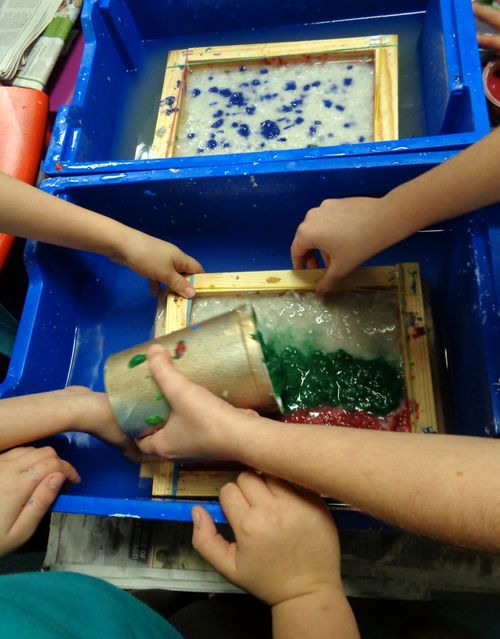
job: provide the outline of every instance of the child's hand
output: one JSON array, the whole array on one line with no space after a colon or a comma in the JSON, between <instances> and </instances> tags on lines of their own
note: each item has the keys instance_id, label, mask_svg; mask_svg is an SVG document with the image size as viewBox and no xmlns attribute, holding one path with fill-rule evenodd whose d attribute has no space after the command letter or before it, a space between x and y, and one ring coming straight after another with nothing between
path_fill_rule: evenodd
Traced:
<instances>
[{"instance_id":1,"label":"child's hand","mask_svg":"<svg viewBox=\"0 0 500 639\"><path fill-rule=\"evenodd\" d=\"M157 455L164 458L197 459L234 459L231 451L233 436L237 436L245 427L254 427L250 422L261 419L254 412L237 409L200 386L196 385L181 374L172 363L165 348L158 343L148 348L148 361L150 370L171 408L167 425L154 433L136 441L138 446L143 453Z\"/></svg>"},{"instance_id":2,"label":"child's hand","mask_svg":"<svg viewBox=\"0 0 500 639\"><path fill-rule=\"evenodd\" d=\"M328 270L318 284L315 292L321 294L333 289L338 281L365 261L411 232L413 230L403 228L406 223L402 215L396 221L383 198L355 197L357 198L330 199L323 201L319 207L310 210L298 228L291 247L292 265L297 269L319 267L314 252L318 249Z\"/></svg>"},{"instance_id":3,"label":"child's hand","mask_svg":"<svg viewBox=\"0 0 500 639\"><path fill-rule=\"evenodd\" d=\"M258 597L272 606L313 594L325 592L334 595L343 592L340 574L340 553L337 529L325 505L316 495L299 491L287 482L268 476L263 478L251 472L242 472L235 483L226 484L220 491L220 503L236 538L236 542L230 543L218 533L211 517L205 509L199 506L193 508L193 545L198 552L229 580Z\"/></svg>"},{"instance_id":4,"label":"child's hand","mask_svg":"<svg viewBox=\"0 0 500 639\"><path fill-rule=\"evenodd\" d=\"M181 273L191 274L203 272L203 268L198 261L188 255L172 244L135 230L130 229L119 255L112 256L115 261L124 264L150 280L153 291L157 294L159 290L159 283L164 283L173 291L187 298L193 297L195 293L194 289Z\"/></svg>"},{"instance_id":5,"label":"child's hand","mask_svg":"<svg viewBox=\"0 0 500 639\"><path fill-rule=\"evenodd\" d=\"M49 447L38 448L26 447L13 449L0 455L0 556L17 548L30 538L36 529L40 521L53 502L66 480L79 484L80 478L73 466L59 458L53 449Z\"/></svg>"},{"instance_id":6,"label":"child's hand","mask_svg":"<svg viewBox=\"0 0 500 639\"><path fill-rule=\"evenodd\" d=\"M500 31L500 10L493 7L486 6L478 2L473 2L473 10L476 17L485 22L492 27L492 32ZM477 38L479 46L487 49L491 49L500 54L500 33L482 34L478 33Z\"/></svg>"}]
</instances>

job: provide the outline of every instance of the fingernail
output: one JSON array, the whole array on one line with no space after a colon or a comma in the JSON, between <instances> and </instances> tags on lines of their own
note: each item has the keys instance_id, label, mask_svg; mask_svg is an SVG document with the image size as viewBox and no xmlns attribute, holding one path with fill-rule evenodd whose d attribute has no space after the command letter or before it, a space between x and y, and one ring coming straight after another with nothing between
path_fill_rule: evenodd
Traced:
<instances>
[{"instance_id":1,"label":"fingernail","mask_svg":"<svg viewBox=\"0 0 500 639\"><path fill-rule=\"evenodd\" d=\"M187 298L191 298L195 296L195 289L190 285L189 285L185 287L184 292L184 296Z\"/></svg>"},{"instance_id":2,"label":"fingernail","mask_svg":"<svg viewBox=\"0 0 500 639\"><path fill-rule=\"evenodd\" d=\"M192 509L192 517L194 525L198 528L200 527L200 520L201 520L199 512L195 509Z\"/></svg>"},{"instance_id":3,"label":"fingernail","mask_svg":"<svg viewBox=\"0 0 500 639\"><path fill-rule=\"evenodd\" d=\"M52 477L49 483L51 488L55 490L59 490L61 488L65 481L65 477L62 473L58 473Z\"/></svg>"}]
</instances>

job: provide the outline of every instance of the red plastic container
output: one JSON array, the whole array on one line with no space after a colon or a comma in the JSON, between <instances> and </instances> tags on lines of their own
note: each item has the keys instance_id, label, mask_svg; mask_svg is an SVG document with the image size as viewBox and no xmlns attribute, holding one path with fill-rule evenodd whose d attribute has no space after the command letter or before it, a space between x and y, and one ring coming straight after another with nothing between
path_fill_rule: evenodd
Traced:
<instances>
[{"instance_id":1,"label":"red plastic container","mask_svg":"<svg viewBox=\"0 0 500 639\"><path fill-rule=\"evenodd\" d=\"M49 102L47 94L37 90L15 87L0 87L0 171L34 185L37 176L43 148ZM8 235L0 233L0 269L3 267L14 238Z\"/></svg>"},{"instance_id":2,"label":"red plastic container","mask_svg":"<svg viewBox=\"0 0 500 639\"><path fill-rule=\"evenodd\" d=\"M492 121L495 124L500 124L500 58L487 64L483 71L483 82Z\"/></svg>"}]
</instances>

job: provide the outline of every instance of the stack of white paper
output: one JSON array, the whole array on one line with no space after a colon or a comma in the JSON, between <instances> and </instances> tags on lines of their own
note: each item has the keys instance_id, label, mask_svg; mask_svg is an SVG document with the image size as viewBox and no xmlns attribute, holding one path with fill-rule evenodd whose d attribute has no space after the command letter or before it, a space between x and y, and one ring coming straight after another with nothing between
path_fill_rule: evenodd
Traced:
<instances>
[{"instance_id":1,"label":"stack of white paper","mask_svg":"<svg viewBox=\"0 0 500 639\"><path fill-rule=\"evenodd\" d=\"M0 81L9 81L14 77L28 48L44 30L51 21L60 4L61 0L17 0L0 0Z\"/></svg>"}]
</instances>

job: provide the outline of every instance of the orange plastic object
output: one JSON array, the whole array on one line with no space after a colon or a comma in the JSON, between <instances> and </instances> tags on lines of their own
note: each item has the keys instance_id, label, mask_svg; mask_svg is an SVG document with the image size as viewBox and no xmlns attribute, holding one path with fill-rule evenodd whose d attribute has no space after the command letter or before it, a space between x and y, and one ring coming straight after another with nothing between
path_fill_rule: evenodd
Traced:
<instances>
[{"instance_id":1,"label":"orange plastic object","mask_svg":"<svg viewBox=\"0 0 500 639\"><path fill-rule=\"evenodd\" d=\"M16 87L0 87L0 171L34 185L37 176L43 147L48 112L49 100L46 94L38 90ZM2 268L11 247L14 237L0 233L0 269Z\"/></svg>"}]
</instances>

